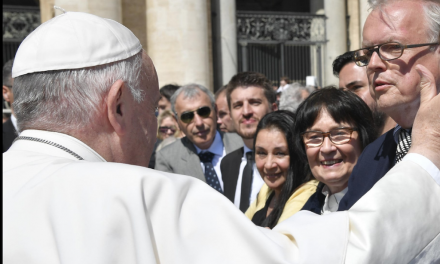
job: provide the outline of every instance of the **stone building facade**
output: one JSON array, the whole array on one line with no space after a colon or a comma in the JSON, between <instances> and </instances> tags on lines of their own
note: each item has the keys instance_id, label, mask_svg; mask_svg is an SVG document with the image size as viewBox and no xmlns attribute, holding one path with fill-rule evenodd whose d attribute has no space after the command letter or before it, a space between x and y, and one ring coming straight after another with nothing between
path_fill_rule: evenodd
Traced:
<instances>
[{"instance_id":1,"label":"stone building facade","mask_svg":"<svg viewBox=\"0 0 440 264\"><path fill-rule=\"evenodd\" d=\"M368 13L367 0L268 0L264 1L250 0L38 0L42 24L63 11L53 9L54 4L68 11L82 11L118 21L133 31L155 63L161 86L169 83L186 84L192 82L203 84L213 91L229 81L232 76L240 70L255 70L257 66L268 66L260 71L277 69L272 73L264 72L277 86L280 75L293 75L292 71L304 70L297 79L305 80L305 75L312 75L317 77L319 87L338 83L332 72L332 61L339 55L347 51L359 48L361 41L361 29ZM272 55L273 61L268 61ZM298 59L299 54L304 58Z\"/></svg>"}]
</instances>

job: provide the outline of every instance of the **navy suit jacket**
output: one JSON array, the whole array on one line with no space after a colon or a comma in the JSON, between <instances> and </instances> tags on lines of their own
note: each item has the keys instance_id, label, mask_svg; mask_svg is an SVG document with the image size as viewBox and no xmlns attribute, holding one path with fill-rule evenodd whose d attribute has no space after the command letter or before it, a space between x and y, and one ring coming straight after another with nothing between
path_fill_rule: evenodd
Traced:
<instances>
[{"instance_id":1,"label":"navy suit jacket","mask_svg":"<svg viewBox=\"0 0 440 264\"><path fill-rule=\"evenodd\" d=\"M348 191L339 203L338 211L344 211L349 209L366 193L394 166L394 162L397 146L397 144L394 139L393 133L394 129L392 129L367 146L363 151L358 160L353 170L348 182Z\"/></svg>"}]
</instances>

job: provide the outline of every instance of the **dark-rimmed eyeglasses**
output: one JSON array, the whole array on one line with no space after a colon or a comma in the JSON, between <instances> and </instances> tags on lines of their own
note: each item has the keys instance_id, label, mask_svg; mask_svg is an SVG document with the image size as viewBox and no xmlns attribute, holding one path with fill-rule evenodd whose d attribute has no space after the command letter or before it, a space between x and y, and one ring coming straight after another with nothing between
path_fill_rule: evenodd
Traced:
<instances>
[{"instance_id":1,"label":"dark-rimmed eyeglasses","mask_svg":"<svg viewBox=\"0 0 440 264\"><path fill-rule=\"evenodd\" d=\"M173 135L177 130L178 129L174 126L169 126L171 127L165 126L160 126L159 128L159 132L162 133L168 133L166 132L171 131Z\"/></svg>"},{"instance_id":2,"label":"dark-rimmed eyeglasses","mask_svg":"<svg viewBox=\"0 0 440 264\"><path fill-rule=\"evenodd\" d=\"M180 120L184 123L189 123L193 120L194 116L194 112L196 112L200 117L205 118L209 117L211 113L211 108L207 106L204 106L192 111L187 111L181 114L180 116Z\"/></svg>"},{"instance_id":3,"label":"dark-rimmed eyeglasses","mask_svg":"<svg viewBox=\"0 0 440 264\"><path fill-rule=\"evenodd\" d=\"M353 51L354 61L359 67L367 66L374 52L376 52L382 60L387 61L397 59L401 57L405 49L412 48L427 46L435 45L439 45L439 43L428 43L409 45L404 45L397 42L390 42L370 47L361 49Z\"/></svg>"},{"instance_id":4,"label":"dark-rimmed eyeglasses","mask_svg":"<svg viewBox=\"0 0 440 264\"><path fill-rule=\"evenodd\" d=\"M304 144L310 147L318 147L322 145L324 141L325 137L328 137L333 144L337 145L341 145L350 142L352 133L358 129L354 128L342 127L340 128L333 129L327 132L317 131L306 131L300 134L302 135Z\"/></svg>"}]
</instances>

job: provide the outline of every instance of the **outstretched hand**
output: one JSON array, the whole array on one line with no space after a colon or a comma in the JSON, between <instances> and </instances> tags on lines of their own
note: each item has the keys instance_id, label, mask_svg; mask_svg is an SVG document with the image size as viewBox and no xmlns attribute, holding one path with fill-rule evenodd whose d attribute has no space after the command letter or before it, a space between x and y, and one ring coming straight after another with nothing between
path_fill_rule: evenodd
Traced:
<instances>
[{"instance_id":1,"label":"outstretched hand","mask_svg":"<svg viewBox=\"0 0 440 264\"><path fill-rule=\"evenodd\" d=\"M416 69L421 77L420 86L421 90L420 95L420 106L415 119L412 131L412 144L409 153L418 153L428 158L440 169L440 94L438 94L434 76L427 68L421 65L417 65Z\"/></svg>"}]
</instances>

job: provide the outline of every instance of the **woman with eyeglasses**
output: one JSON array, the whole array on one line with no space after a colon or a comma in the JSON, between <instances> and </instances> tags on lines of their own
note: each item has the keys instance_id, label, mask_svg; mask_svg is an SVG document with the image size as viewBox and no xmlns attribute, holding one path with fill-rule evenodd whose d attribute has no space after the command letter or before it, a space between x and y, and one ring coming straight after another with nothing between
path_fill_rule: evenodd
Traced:
<instances>
[{"instance_id":1,"label":"woman with eyeglasses","mask_svg":"<svg viewBox=\"0 0 440 264\"><path fill-rule=\"evenodd\" d=\"M298 159L295 163L294 170L294 175L311 175L320 182L316 191L306 203L302 210L308 210L320 214L325 214L337 211L339 202L347 191L348 181L352 171L363 149L376 138L376 131L371 111L364 101L352 92L339 90L333 87L327 87L312 93L298 108L294 131L294 137Z\"/></svg>"},{"instance_id":2,"label":"woman with eyeglasses","mask_svg":"<svg viewBox=\"0 0 440 264\"><path fill-rule=\"evenodd\" d=\"M288 218L301 209L309 198L316 190L318 182L308 175L297 175L293 174L292 167L296 161L294 157L295 152L293 134L293 125L295 121L295 115L291 112L282 110L267 114L262 118L257 127L254 143L255 157L255 164L261 176L265 183L261 189L256 199L245 213L247 217L253 221L256 225L271 228Z\"/></svg>"}]
</instances>

